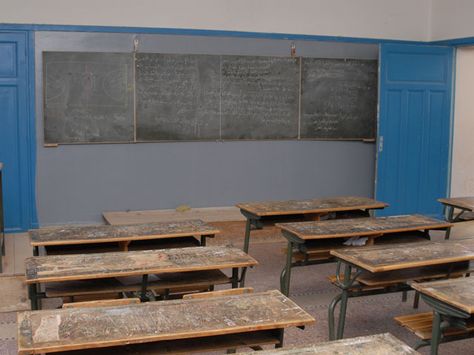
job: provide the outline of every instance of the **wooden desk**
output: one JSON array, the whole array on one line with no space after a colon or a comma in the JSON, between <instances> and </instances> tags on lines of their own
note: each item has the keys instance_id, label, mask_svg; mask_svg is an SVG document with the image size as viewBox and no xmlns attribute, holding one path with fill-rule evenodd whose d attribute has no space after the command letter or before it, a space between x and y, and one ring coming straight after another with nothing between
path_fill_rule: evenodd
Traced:
<instances>
[{"instance_id":1,"label":"wooden desk","mask_svg":"<svg viewBox=\"0 0 474 355\"><path fill-rule=\"evenodd\" d=\"M367 245L373 245L375 239L387 234L423 231L425 237L429 238L429 231L439 229L449 229L451 224L441 220L419 215L405 215L401 216L381 217L329 220L323 221L276 224L282 230L282 234L288 241L286 264L280 276L281 291L288 296L290 286L291 268L295 266L301 266L331 262L332 260L329 254L330 250L343 247L344 238L348 238L356 236L363 237L368 237ZM403 240L403 235L393 235L393 241ZM298 257L298 253L307 256L302 260L294 259ZM309 260L310 251L313 259Z\"/></svg>"},{"instance_id":2,"label":"wooden desk","mask_svg":"<svg viewBox=\"0 0 474 355\"><path fill-rule=\"evenodd\" d=\"M130 276L142 276L141 293L143 299L148 286L148 275L153 274L186 273L195 271L218 270L232 268L232 276L229 280L233 287L237 287L242 278L239 279L239 268L245 268L257 265L257 261L240 250L235 248L217 247L190 247L158 250L132 251L126 253L118 252L90 254L40 256L26 258L26 282L29 286L29 293L33 309L39 309L39 299L44 298L44 294L38 293L37 285L45 283L83 280L106 279Z\"/></svg>"},{"instance_id":3,"label":"wooden desk","mask_svg":"<svg viewBox=\"0 0 474 355\"><path fill-rule=\"evenodd\" d=\"M441 242L426 242L377 246L371 246L364 248L349 248L334 250L330 252L338 259L336 271L337 285L341 290L341 294L335 297L329 308L329 323L330 339L339 339L343 337L345 318L348 298L384 293L404 291L410 289L407 281L417 281L436 278L444 278L470 272L471 268L469 261L474 260L474 244L473 240L452 241L448 240ZM340 312L336 334L334 316L335 308L340 302ZM375 288L361 288L357 283L361 284L365 282L364 278L368 278ZM344 274L341 280L341 267L344 263ZM415 272L417 267L422 272ZM379 277L383 282L377 283ZM438 268L444 268L444 272ZM397 282L391 282L394 278Z\"/></svg>"},{"instance_id":4,"label":"wooden desk","mask_svg":"<svg viewBox=\"0 0 474 355\"><path fill-rule=\"evenodd\" d=\"M240 203L236 205L246 218L246 225L244 245L244 251L248 253L250 238L250 233L252 229L259 229L263 228L265 222L275 223L279 222L283 222L289 218L300 220L308 219L313 220L319 220L321 216L331 213L344 212L364 212L363 216L369 216L368 211L375 209L382 209L388 206L388 204L363 197L335 197L331 198L326 198L306 200L271 201L261 202Z\"/></svg>"},{"instance_id":5,"label":"wooden desk","mask_svg":"<svg viewBox=\"0 0 474 355\"><path fill-rule=\"evenodd\" d=\"M303 327L314 323L315 319L277 290L258 293L252 293L234 296L155 302L115 307L64 309L22 312L18 314L18 354L46 353L82 349L94 349L92 353L101 353L99 348L104 348L105 353L115 353L130 344L154 343L156 349L177 349L181 346L182 353L201 351L200 346L210 339L220 339L222 348L237 346L232 340L237 336L241 337L240 346L246 345L246 339L255 345L254 335L269 337L273 337L277 347L282 345L284 329L290 327Z\"/></svg>"},{"instance_id":6,"label":"wooden desk","mask_svg":"<svg viewBox=\"0 0 474 355\"><path fill-rule=\"evenodd\" d=\"M447 211L447 220L451 222L469 221L474 219L474 197L458 197L454 198L441 198L437 200L442 203ZM462 210L455 216L455 209Z\"/></svg>"},{"instance_id":7,"label":"wooden desk","mask_svg":"<svg viewBox=\"0 0 474 355\"><path fill-rule=\"evenodd\" d=\"M334 341L324 342L309 346L285 348L274 350L262 351L257 354L262 355L267 355L271 354L280 355L303 355L322 354L326 355L331 354L359 355L374 354L383 355L387 354L396 355L415 355L419 353L389 333L380 334L346 339Z\"/></svg>"},{"instance_id":8,"label":"wooden desk","mask_svg":"<svg viewBox=\"0 0 474 355\"><path fill-rule=\"evenodd\" d=\"M0 162L0 273L4 272L3 271L3 256L5 256L5 245L4 220L3 199L3 188L2 184L3 174L3 163Z\"/></svg>"},{"instance_id":9,"label":"wooden desk","mask_svg":"<svg viewBox=\"0 0 474 355\"><path fill-rule=\"evenodd\" d=\"M474 310L474 278L473 277L462 278L431 282L421 283L413 283L411 286L420 293L423 300L434 309L431 343L431 354L436 355L442 335L442 328L446 328L450 326L466 328L466 321L473 318ZM466 333L464 337L472 337L474 333Z\"/></svg>"},{"instance_id":10,"label":"wooden desk","mask_svg":"<svg viewBox=\"0 0 474 355\"><path fill-rule=\"evenodd\" d=\"M39 255L38 247L87 245L103 243L117 243L120 249L124 251L128 251L128 246L132 241L136 241L166 239L183 239L186 237L201 237L201 245L206 245L206 238L212 237L220 231L200 220L189 220L175 222L122 225L72 226L68 227L32 230L29 233L34 255Z\"/></svg>"}]
</instances>

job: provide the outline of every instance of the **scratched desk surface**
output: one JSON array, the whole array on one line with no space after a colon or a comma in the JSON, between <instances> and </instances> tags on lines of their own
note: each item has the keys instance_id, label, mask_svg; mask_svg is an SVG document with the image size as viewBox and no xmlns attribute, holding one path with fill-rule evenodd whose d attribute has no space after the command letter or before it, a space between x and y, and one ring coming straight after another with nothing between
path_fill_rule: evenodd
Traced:
<instances>
[{"instance_id":1,"label":"scratched desk surface","mask_svg":"<svg viewBox=\"0 0 474 355\"><path fill-rule=\"evenodd\" d=\"M42 256L26 258L26 283L36 283L58 281L93 279L126 276L162 273L210 270L229 268L246 267L257 265L257 261L239 249L216 246L214 247L199 247L179 248L159 250L131 251L127 253L119 252L88 254Z\"/></svg>"},{"instance_id":2,"label":"scratched desk surface","mask_svg":"<svg viewBox=\"0 0 474 355\"><path fill-rule=\"evenodd\" d=\"M304 200L271 201L261 202L242 203L235 205L240 209L257 216L287 215L296 214L324 213L331 212L370 209L379 209L388 206L386 203L381 202L365 197L339 197Z\"/></svg>"},{"instance_id":3,"label":"scratched desk surface","mask_svg":"<svg viewBox=\"0 0 474 355\"><path fill-rule=\"evenodd\" d=\"M341 219L321 221L286 223L277 224L276 226L304 240L311 239L319 239L356 236L367 236L388 233L412 231L429 229L446 228L453 225L441 220L419 215L405 215L403 216L379 217L367 218Z\"/></svg>"},{"instance_id":4,"label":"scratched desk surface","mask_svg":"<svg viewBox=\"0 0 474 355\"><path fill-rule=\"evenodd\" d=\"M187 221L143 224L119 225L75 226L71 227L33 230L29 232L32 246L37 246L79 244L127 241L192 236L211 235L218 234L219 230L207 224L200 220L189 220Z\"/></svg>"},{"instance_id":5,"label":"scratched desk surface","mask_svg":"<svg viewBox=\"0 0 474 355\"><path fill-rule=\"evenodd\" d=\"M314 323L314 318L277 290L259 293L199 299L153 302L115 307L83 308L23 312L18 314L19 354L27 354L53 351L92 348L166 340L171 340L227 334L308 325Z\"/></svg>"},{"instance_id":6,"label":"scratched desk surface","mask_svg":"<svg viewBox=\"0 0 474 355\"><path fill-rule=\"evenodd\" d=\"M314 354L323 355L335 355L339 354L350 355L385 355L389 354L394 355L414 355L419 353L389 333L381 334L352 338L326 342L304 347L300 347L276 349L266 351L262 351L257 354L262 355L266 355L270 354L281 355L310 355Z\"/></svg>"},{"instance_id":7,"label":"scratched desk surface","mask_svg":"<svg viewBox=\"0 0 474 355\"><path fill-rule=\"evenodd\" d=\"M422 293L451 305L468 313L473 314L474 312L474 278L470 277L460 278L446 280L421 283L413 283L412 287Z\"/></svg>"},{"instance_id":8,"label":"scratched desk surface","mask_svg":"<svg viewBox=\"0 0 474 355\"><path fill-rule=\"evenodd\" d=\"M340 259L348 262L356 266L373 273L434 265L474 260L474 242L465 240L454 241L448 240L440 242L424 242L405 244L407 243L378 246L372 246L361 248L346 248L335 250L331 250L331 254Z\"/></svg>"},{"instance_id":9,"label":"scratched desk surface","mask_svg":"<svg viewBox=\"0 0 474 355\"><path fill-rule=\"evenodd\" d=\"M446 205L451 206L469 211L474 211L474 197L457 197L455 198L441 198L437 200L440 202Z\"/></svg>"}]
</instances>

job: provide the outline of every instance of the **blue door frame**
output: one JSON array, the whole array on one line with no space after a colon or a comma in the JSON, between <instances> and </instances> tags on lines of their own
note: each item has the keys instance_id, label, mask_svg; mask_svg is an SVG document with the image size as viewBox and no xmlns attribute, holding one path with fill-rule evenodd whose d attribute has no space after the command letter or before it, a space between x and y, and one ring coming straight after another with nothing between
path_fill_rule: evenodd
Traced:
<instances>
[{"instance_id":1,"label":"blue door frame","mask_svg":"<svg viewBox=\"0 0 474 355\"><path fill-rule=\"evenodd\" d=\"M391 206L377 215L390 215L414 213L420 213L433 216L442 216L442 207L436 200L448 194L450 156L453 73L454 48L428 45L382 44L380 52L380 87L379 130L377 146L377 163L376 198L389 203Z\"/></svg>"},{"instance_id":2,"label":"blue door frame","mask_svg":"<svg viewBox=\"0 0 474 355\"><path fill-rule=\"evenodd\" d=\"M37 227L37 222L35 196L35 146L34 97L34 43L33 34L28 31L0 31L0 161L4 163L3 176L4 204L5 224L6 232L19 232Z\"/></svg>"}]
</instances>

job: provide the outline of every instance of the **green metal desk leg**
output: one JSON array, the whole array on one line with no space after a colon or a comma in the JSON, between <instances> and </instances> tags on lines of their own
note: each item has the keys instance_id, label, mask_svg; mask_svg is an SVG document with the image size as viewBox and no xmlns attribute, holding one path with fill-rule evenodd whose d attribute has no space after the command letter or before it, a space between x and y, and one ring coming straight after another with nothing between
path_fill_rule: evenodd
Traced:
<instances>
[{"instance_id":1,"label":"green metal desk leg","mask_svg":"<svg viewBox=\"0 0 474 355\"><path fill-rule=\"evenodd\" d=\"M350 281L352 268L349 264L345 264L344 279L344 288L341 295L340 313L339 316L337 334L337 339L342 339L344 331L346 314L348 298L349 288L351 283Z\"/></svg>"},{"instance_id":2,"label":"green metal desk leg","mask_svg":"<svg viewBox=\"0 0 474 355\"><path fill-rule=\"evenodd\" d=\"M148 301L147 297L146 296L148 280L148 276L147 274L142 276L142 281L140 294L140 298L142 302Z\"/></svg>"},{"instance_id":3,"label":"green metal desk leg","mask_svg":"<svg viewBox=\"0 0 474 355\"><path fill-rule=\"evenodd\" d=\"M248 217L247 216L246 223L245 235L243 251L248 254L249 249L250 235L252 223L251 219Z\"/></svg>"},{"instance_id":4,"label":"green metal desk leg","mask_svg":"<svg viewBox=\"0 0 474 355\"><path fill-rule=\"evenodd\" d=\"M242 268L240 279L240 286L238 286L242 288L245 287L245 280L247 271L247 267L243 267L245 268Z\"/></svg>"},{"instance_id":5,"label":"green metal desk leg","mask_svg":"<svg viewBox=\"0 0 474 355\"><path fill-rule=\"evenodd\" d=\"M281 273L280 278L280 289L283 294L288 297L289 297L290 282L291 276L291 271L293 252L293 242L289 241L288 242L287 253L286 262L285 266Z\"/></svg>"},{"instance_id":6,"label":"green metal desk leg","mask_svg":"<svg viewBox=\"0 0 474 355\"><path fill-rule=\"evenodd\" d=\"M437 355L438 353L438 349L441 337L441 315L437 311L433 311L432 335L431 342L431 347L430 354L433 355Z\"/></svg>"},{"instance_id":7,"label":"green metal desk leg","mask_svg":"<svg viewBox=\"0 0 474 355\"><path fill-rule=\"evenodd\" d=\"M279 340L277 344L275 344L275 348L281 348L283 347L284 337L284 328L276 330L278 331L278 338Z\"/></svg>"},{"instance_id":8,"label":"green metal desk leg","mask_svg":"<svg viewBox=\"0 0 474 355\"><path fill-rule=\"evenodd\" d=\"M239 269L237 268L232 268L232 278L231 282L232 284L232 288L238 288L239 286Z\"/></svg>"},{"instance_id":9,"label":"green metal desk leg","mask_svg":"<svg viewBox=\"0 0 474 355\"><path fill-rule=\"evenodd\" d=\"M29 284L28 287L28 291L31 304L31 308L32 310L36 310L40 309L39 305L39 301L37 291L37 285L35 284Z\"/></svg>"}]
</instances>

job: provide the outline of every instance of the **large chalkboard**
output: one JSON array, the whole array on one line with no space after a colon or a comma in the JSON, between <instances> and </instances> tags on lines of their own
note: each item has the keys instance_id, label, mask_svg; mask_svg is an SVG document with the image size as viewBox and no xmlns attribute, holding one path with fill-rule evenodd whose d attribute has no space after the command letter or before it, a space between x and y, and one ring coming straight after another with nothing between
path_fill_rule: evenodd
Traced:
<instances>
[{"instance_id":1,"label":"large chalkboard","mask_svg":"<svg viewBox=\"0 0 474 355\"><path fill-rule=\"evenodd\" d=\"M136 85L137 141L188 140L199 140L220 139L220 57L207 55L150 54L138 53L136 57Z\"/></svg>"},{"instance_id":2,"label":"large chalkboard","mask_svg":"<svg viewBox=\"0 0 474 355\"><path fill-rule=\"evenodd\" d=\"M377 107L377 60L355 60L333 59L304 58L302 68L301 126L300 131L300 138L350 139L371 138L375 137Z\"/></svg>"},{"instance_id":3,"label":"large chalkboard","mask_svg":"<svg viewBox=\"0 0 474 355\"><path fill-rule=\"evenodd\" d=\"M44 52L43 56L44 70L44 125L45 143L141 142L148 141L271 139L361 139L375 137L377 100L377 62L373 60L303 58L143 53L100 53Z\"/></svg>"},{"instance_id":4,"label":"large chalkboard","mask_svg":"<svg viewBox=\"0 0 474 355\"><path fill-rule=\"evenodd\" d=\"M222 117L222 139L272 139L297 138L298 134L299 79L299 58L232 56L223 56L221 68L222 84L222 99L221 103Z\"/></svg>"},{"instance_id":5,"label":"large chalkboard","mask_svg":"<svg viewBox=\"0 0 474 355\"><path fill-rule=\"evenodd\" d=\"M45 143L75 143L98 142L129 142L134 140L133 115L133 58L132 54L104 53L43 52L44 102L44 137Z\"/></svg>"}]
</instances>

